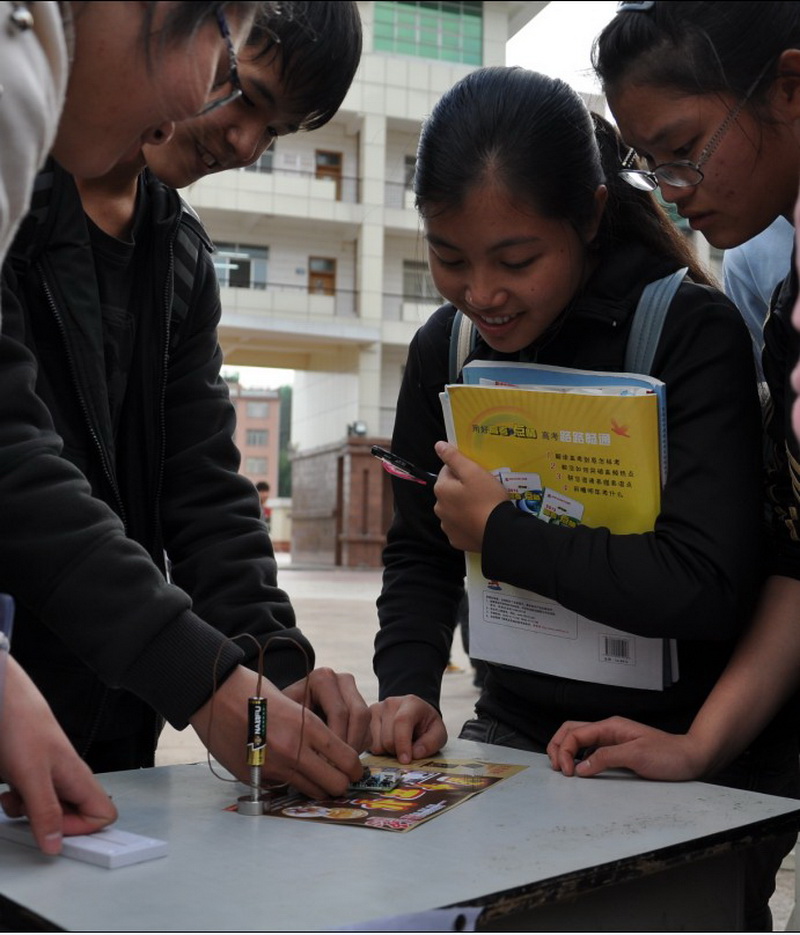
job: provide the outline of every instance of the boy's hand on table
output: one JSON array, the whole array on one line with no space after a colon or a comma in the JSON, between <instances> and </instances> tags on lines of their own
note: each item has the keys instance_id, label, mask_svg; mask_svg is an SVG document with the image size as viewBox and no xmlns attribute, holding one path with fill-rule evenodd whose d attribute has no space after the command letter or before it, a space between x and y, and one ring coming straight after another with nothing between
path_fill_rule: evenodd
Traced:
<instances>
[{"instance_id":1,"label":"boy's hand on table","mask_svg":"<svg viewBox=\"0 0 800 935\"><path fill-rule=\"evenodd\" d=\"M304 678L283 689L283 694L299 704L305 703L307 689L309 707L319 714L332 732L360 754L368 747L370 736L370 710L357 688L354 677L348 673L338 673L328 667L313 669L308 675L308 690Z\"/></svg>"},{"instance_id":2,"label":"boy's hand on table","mask_svg":"<svg viewBox=\"0 0 800 935\"><path fill-rule=\"evenodd\" d=\"M354 748L331 731L318 716L295 701L267 679L261 679L261 695L267 699L267 752L262 774L266 782L290 783L312 799L343 795L350 782L359 779L363 773L363 766ZM221 764L243 782L249 782L250 770L246 762L248 698L257 694L258 676L252 671L240 665L218 689L214 697L207 702L190 718L190 722L209 751Z\"/></svg>"},{"instance_id":3,"label":"boy's hand on table","mask_svg":"<svg viewBox=\"0 0 800 935\"><path fill-rule=\"evenodd\" d=\"M440 714L432 705L415 695L393 696L372 705L370 709L372 717L370 751L376 754L393 754L399 762L406 764L415 759L425 758L438 752L447 740L447 732Z\"/></svg>"}]
</instances>

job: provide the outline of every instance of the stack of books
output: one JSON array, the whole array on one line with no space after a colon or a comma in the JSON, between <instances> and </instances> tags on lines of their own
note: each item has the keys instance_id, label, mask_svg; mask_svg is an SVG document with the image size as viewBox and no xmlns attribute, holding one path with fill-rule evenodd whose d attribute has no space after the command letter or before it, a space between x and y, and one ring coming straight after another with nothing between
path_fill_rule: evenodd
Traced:
<instances>
[{"instance_id":1,"label":"stack of books","mask_svg":"<svg viewBox=\"0 0 800 935\"><path fill-rule=\"evenodd\" d=\"M605 527L614 535L652 532L660 507L660 495L667 468L665 385L649 375L585 371L537 364L496 361L474 361L463 367L463 384L447 385L441 397L449 439L467 456L498 477L517 507L534 522ZM678 679L677 654L674 640L641 637L591 620L542 595L482 576L480 555L467 554L470 650L471 657L568 678L640 689L662 690Z\"/></svg>"}]
</instances>

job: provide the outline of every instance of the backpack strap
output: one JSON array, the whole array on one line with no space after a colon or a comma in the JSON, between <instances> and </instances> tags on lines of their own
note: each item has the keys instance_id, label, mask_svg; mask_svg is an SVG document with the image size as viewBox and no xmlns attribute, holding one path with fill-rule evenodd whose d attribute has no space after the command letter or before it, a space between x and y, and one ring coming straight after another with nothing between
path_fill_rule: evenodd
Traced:
<instances>
[{"instance_id":1,"label":"backpack strap","mask_svg":"<svg viewBox=\"0 0 800 935\"><path fill-rule=\"evenodd\" d=\"M653 361L667 312L674 296L686 275L688 268L684 267L673 273L646 285L643 290L636 308L626 348L624 372L650 374ZM471 322L461 311L457 310L452 323L449 351L449 383L455 383L467 358L476 345L477 332Z\"/></svg>"},{"instance_id":2,"label":"backpack strap","mask_svg":"<svg viewBox=\"0 0 800 935\"><path fill-rule=\"evenodd\" d=\"M169 325L169 348L171 352L177 347L181 334L182 326L190 311L200 254L204 246L204 239L189 219L197 216L192 212L185 212L173 244L173 283Z\"/></svg>"},{"instance_id":3,"label":"backpack strap","mask_svg":"<svg viewBox=\"0 0 800 935\"><path fill-rule=\"evenodd\" d=\"M477 339L477 331L470 320L460 310L456 310L451 329L449 351L449 383L455 383L458 379L464 364L467 358L476 345Z\"/></svg>"},{"instance_id":4,"label":"backpack strap","mask_svg":"<svg viewBox=\"0 0 800 935\"><path fill-rule=\"evenodd\" d=\"M688 269L684 267L671 274L648 284L643 290L635 312L626 348L624 372L650 374L654 357L668 309L675 294L683 281Z\"/></svg>"}]
</instances>

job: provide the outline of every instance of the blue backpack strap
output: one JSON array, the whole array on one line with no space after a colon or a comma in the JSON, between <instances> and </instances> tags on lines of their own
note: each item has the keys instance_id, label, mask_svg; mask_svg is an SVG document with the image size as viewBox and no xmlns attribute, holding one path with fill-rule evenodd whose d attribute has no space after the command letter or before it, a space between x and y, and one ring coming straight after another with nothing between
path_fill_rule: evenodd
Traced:
<instances>
[{"instance_id":1,"label":"blue backpack strap","mask_svg":"<svg viewBox=\"0 0 800 935\"><path fill-rule=\"evenodd\" d=\"M476 345L477 333L471 321L460 310L456 310L451 329L449 351L449 383L456 383L467 358Z\"/></svg>"},{"instance_id":2,"label":"blue backpack strap","mask_svg":"<svg viewBox=\"0 0 800 935\"><path fill-rule=\"evenodd\" d=\"M685 267L665 277L648 284L643 290L636 309L626 349L624 368L625 372L649 374L651 370L653 361L667 311L676 292L689 269Z\"/></svg>"}]
</instances>

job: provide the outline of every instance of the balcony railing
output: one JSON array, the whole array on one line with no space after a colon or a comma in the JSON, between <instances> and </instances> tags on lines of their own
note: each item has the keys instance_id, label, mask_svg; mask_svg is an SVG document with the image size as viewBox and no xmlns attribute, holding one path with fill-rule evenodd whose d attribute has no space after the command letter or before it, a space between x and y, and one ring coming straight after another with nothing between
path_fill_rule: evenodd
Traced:
<instances>
[{"instance_id":1,"label":"balcony railing","mask_svg":"<svg viewBox=\"0 0 800 935\"><path fill-rule=\"evenodd\" d=\"M361 198L360 185L360 179L356 177L344 176L337 178L325 175L318 175L315 170L307 170L278 166L270 168L255 165L239 169L240 172L251 172L262 176L287 177L298 179L328 179L336 185L336 200L349 203L360 203Z\"/></svg>"},{"instance_id":2,"label":"balcony railing","mask_svg":"<svg viewBox=\"0 0 800 935\"><path fill-rule=\"evenodd\" d=\"M389 208L408 209L414 210L414 192L401 182L388 181L384 183L384 205Z\"/></svg>"},{"instance_id":3,"label":"balcony railing","mask_svg":"<svg viewBox=\"0 0 800 935\"><path fill-rule=\"evenodd\" d=\"M332 292L314 292L305 284L253 281L248 285L220 282L222 288L234 289L243 294L240 311L246 311L251 307L256 313L259 309L275 313L306 315L310 312L323 314L327 311L337 317L357 318L356 291L349 289L337 289ZM247 295L248 292L257 292L264 297L262 302Z\"/></svg>"},{"instance_id":4,"label":"balcony railing","mask_svg":"<svg viewBox=\"0 0 800 935\"><path fill-rule=\"evenodd\" d=\"M443 300L438 296L428 296L405 294L383 293L383 319L389 321L408 321L421 324L431 313L442 304Z\"/></svg>"}]
</instances>

